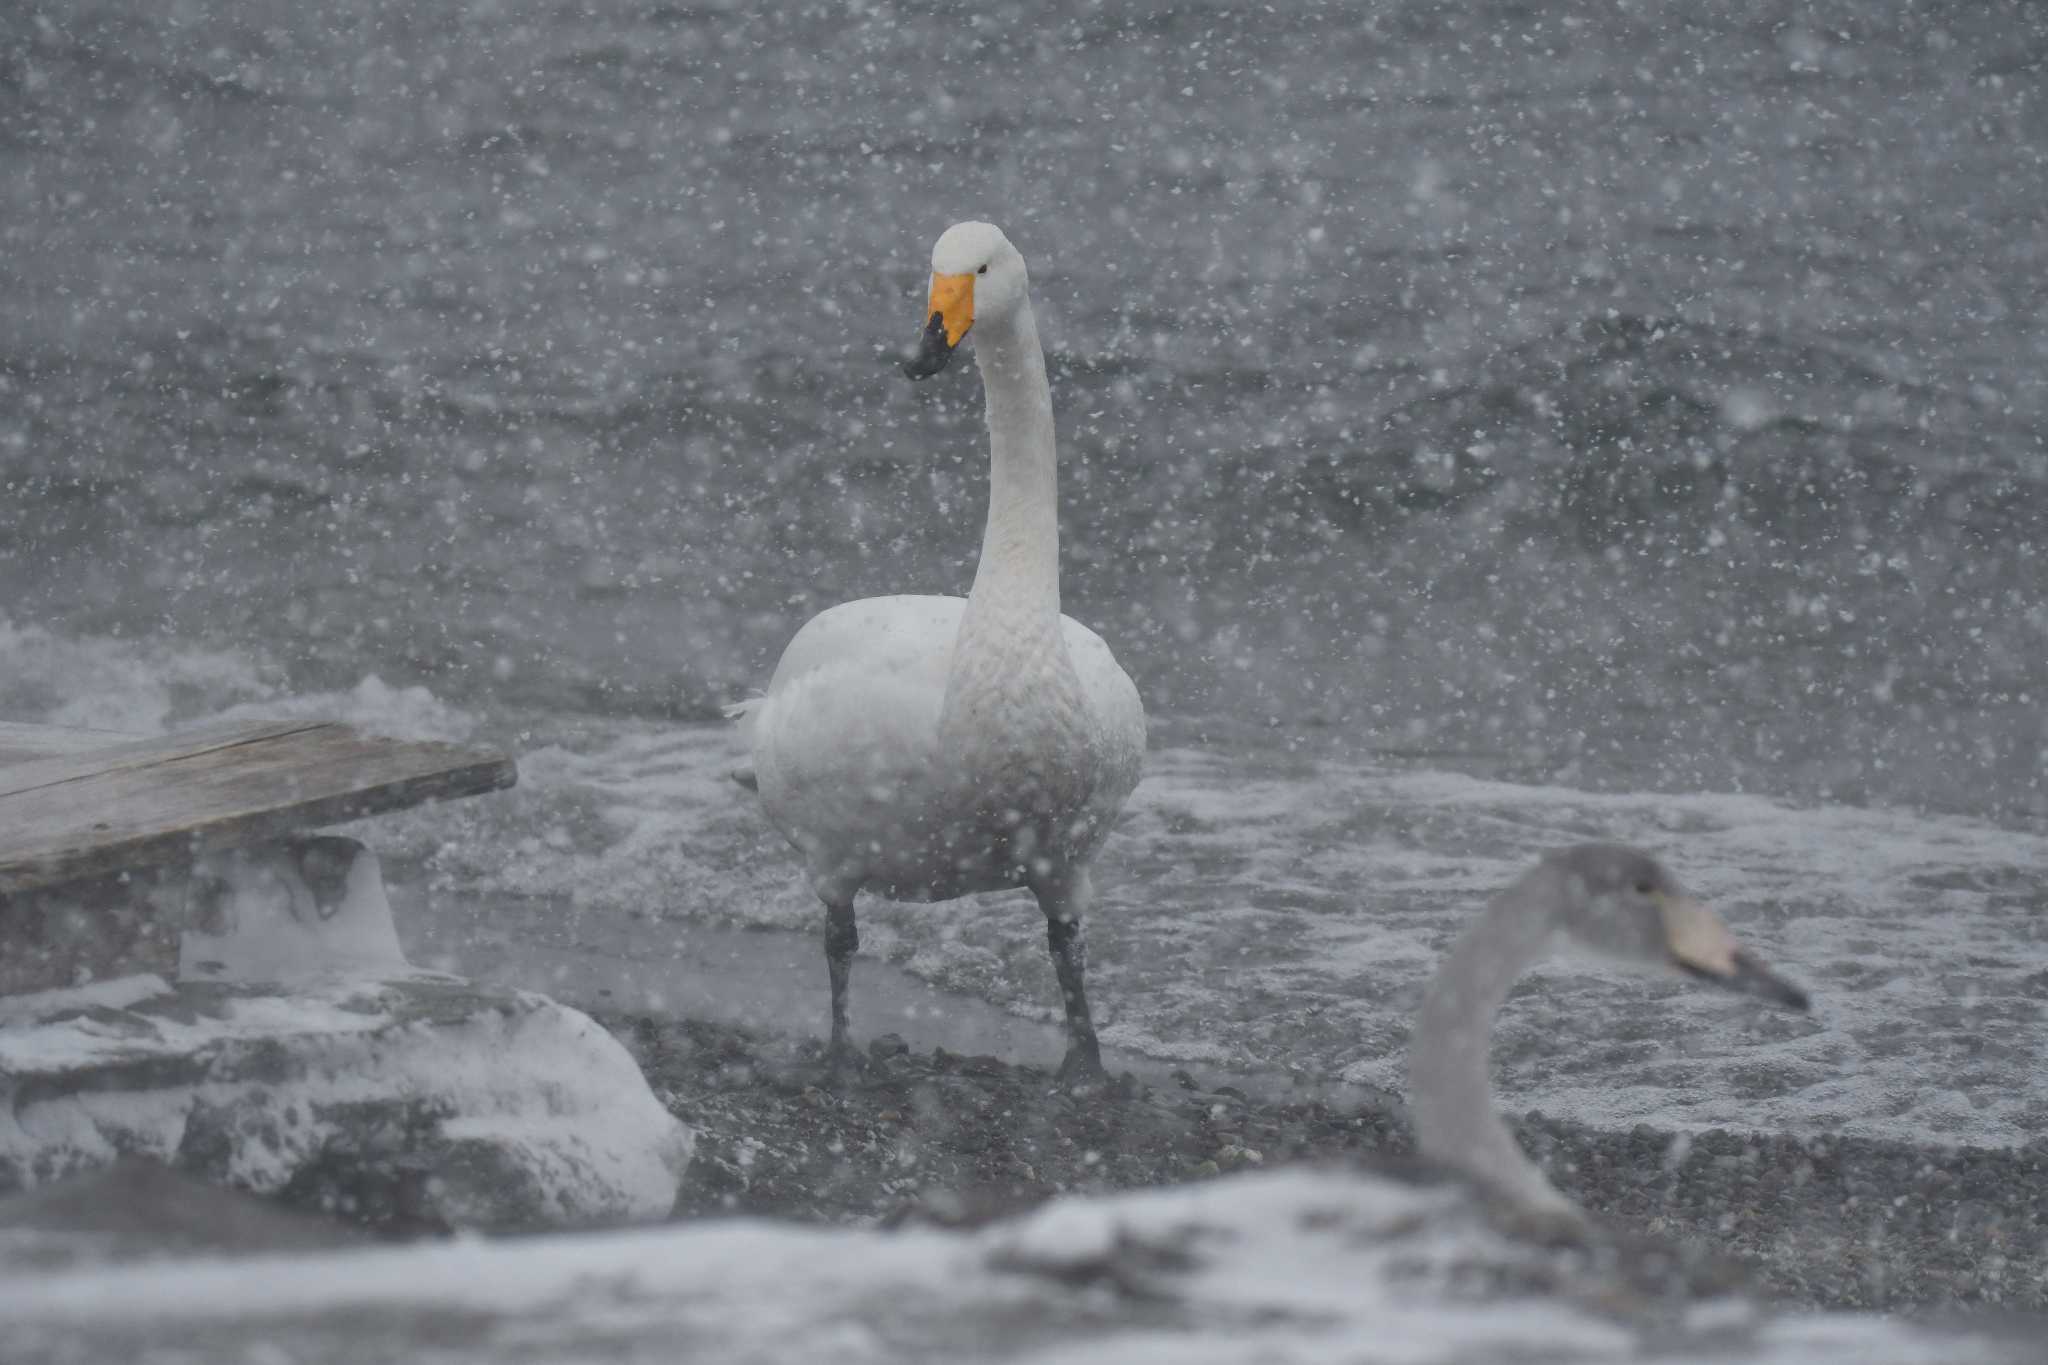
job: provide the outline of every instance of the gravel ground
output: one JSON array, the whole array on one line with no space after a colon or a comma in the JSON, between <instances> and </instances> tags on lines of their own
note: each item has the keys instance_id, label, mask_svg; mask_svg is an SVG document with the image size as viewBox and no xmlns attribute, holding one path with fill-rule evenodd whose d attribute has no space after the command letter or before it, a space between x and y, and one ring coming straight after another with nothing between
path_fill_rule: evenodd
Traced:
<instances>
[{"instance_id":1,"label":"gravel ground","mask_svg":"<svg viewBox=\"0 0 2048 1365\"><path fill-rule=\"evenodd\" d=\"M862 1223L916 1216L971 1222L1070 1191L1101 1191L1194 1180L1249 1166L1365 1155L1412 1163L1410 1138L1394 1104L1263 1099L1185 1079L1176 1089L1123 1081L1112 1091L1079 1096L1060 1091L1046 1071L947 1053L913 1054L889 1037L874 1042L866 1071L834 1082L823 1076L816 1047L709 1023L618 1016L605 1021L634 1049L658 1094L702 1134L696 1162L675 1210L679 1219L745 1213L823 1222ZM1928 1310L2048 1309L2048 1141L2002 1151L1711 1131L1686 1138L1646 1127L1604 1133L1532 1114L1521 1129L1561 1185L1620 1235L1679 1245L1704 1257L1733 1259L1763 1296L1807 1307Z\"/></svg>"}]
</instances>

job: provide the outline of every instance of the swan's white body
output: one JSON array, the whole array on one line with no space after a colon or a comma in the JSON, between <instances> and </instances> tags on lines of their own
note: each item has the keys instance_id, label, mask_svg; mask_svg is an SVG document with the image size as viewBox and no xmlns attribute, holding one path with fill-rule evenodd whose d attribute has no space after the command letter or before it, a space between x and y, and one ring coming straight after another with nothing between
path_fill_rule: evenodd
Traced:
<instances>
[{"instance_id":1,"label":"swan's white body","mask_svg":"<svg viewBox=\"0 0 2048 1365\"><path fill-rule=\"evenodd\" d=\"M1099 635L1060 613L1055 445L1051 401L1022 258L993 226L969 223L950 228L935 248L925 373L936 373L971 325L986 396L991 455L990 504L977 575L968 598L905 595L860 600L829 609L807 623L786 648L764 696L740 707L764 814L802 854L813 887L828 909L827 952L833 967L835 1049L844 1047L844 965L854 941L852 898L864 888L898 900L936 901L999 888L1030 887L1045 912L1074 1042L1069 1066L1100 1070L1082 987L1078 923L1091 894L1087 869L1138 777L1145 741L1145 716L1135 688Z\"/></svg>"},{"instance_id":2,"label":"swan's white body","mask_svg":"<svg viewBox=\"0 0 2048 1365\"><path fill-rule=\"evenodd\" d=\"M943 596L901 595L854 601L829 609L808 622L786 648L765 695L746 708L756 782L767 817L802 853L815 883L910 901L932 901L1029 884L1030 863L1050 858L1083 865L1092 858L1138 778L1144 743L1144 714L1136 689L1099 635L1061 615L1057 647L1016 635L990 642L1003 656L980 662L1005 685L978 697L971 725L940 731L969 600Z\"/></svg>"}]
</instances>

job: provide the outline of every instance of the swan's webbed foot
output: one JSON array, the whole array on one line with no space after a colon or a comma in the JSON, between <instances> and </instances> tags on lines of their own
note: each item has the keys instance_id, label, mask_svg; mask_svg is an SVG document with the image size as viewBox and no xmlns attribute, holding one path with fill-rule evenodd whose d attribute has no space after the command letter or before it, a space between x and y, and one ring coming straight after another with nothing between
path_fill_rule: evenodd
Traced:
<instances>
[{"instance_id":1,"label":"swan's webbed foot","mask_svg":"<svg viewBox=\"0 0 2048 1365\"><path fill-rule=\"evenodd\" d=\"M1058 1083L1067 1090L1092 1092L1109 1089L1115 1082L1102 1063L1096 1042L1092 1036L1083 1043L1077 1041L1067 1052L1057 1072Z\"/></svg>"},{"instance_id":2,"label":"swan's webbed foot","mask_svg":"<svg viewBox=\"0 0 2048 1365\"><path fill-rule=\"evenodd\" d=\"M848 1039L838 1036L825 1047L819 1081L825 1088L837 1088L864 1075L871 1065L868 1056Z\"/></svg>"}]
</instances>

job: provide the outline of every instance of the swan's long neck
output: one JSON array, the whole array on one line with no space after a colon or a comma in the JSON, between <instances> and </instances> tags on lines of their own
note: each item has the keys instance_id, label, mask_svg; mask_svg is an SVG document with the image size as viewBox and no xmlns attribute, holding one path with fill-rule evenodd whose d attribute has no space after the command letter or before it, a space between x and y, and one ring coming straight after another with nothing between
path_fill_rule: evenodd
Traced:
<instances>
[{"instance_id":1,"label":"swan's long neck","mask_svg":"<svg viewBox=\"0 0 2048 1365\"><path fill-rule=\"evenodd\" d=\"M984 384L991 449L990 499L981 557L956 642L940 734L955 745L1028 751L1041 747L1033 730L1056 719L1078 685L1061 631L1058 556L1056 449L1050 393L1034 318L1027 300L1010 318L975 327L976 357Z\"/></svg>"},{"instance_id":2,"label":"swan's long neck","mask_svg":"<svg viewBox=\"0 0 2048 1365\"><path fill-rule=\"evenodd\" d=\"M1495 1107L1488 1074L1491 1034L1496 1014L1522 971L1545 954L1555 930L1560 891L1552 869L1542 866L1496 897L1478 922L1455 943L1424 996L1411 1049L1409 1102L1420 1154L1461 1171L1521 1205L1543 1209L1573 1207L1520 1149Z\"/></svg>"},{"instance_id":3,"label":"swan's long neck","mask_svg":"<svg viewBox=\"0 0 2048 1365\"><path fill-rule=\"evenodd\" d=\"M1008 628L1056 629L1059 611L1056 445L1050 391L1034 317L1027 300L1007 323L977 335L976 356L983 379L991 447L990 500L982 550L970 598L969 618L1000 612Z\"/></svg>"}]
</instances>

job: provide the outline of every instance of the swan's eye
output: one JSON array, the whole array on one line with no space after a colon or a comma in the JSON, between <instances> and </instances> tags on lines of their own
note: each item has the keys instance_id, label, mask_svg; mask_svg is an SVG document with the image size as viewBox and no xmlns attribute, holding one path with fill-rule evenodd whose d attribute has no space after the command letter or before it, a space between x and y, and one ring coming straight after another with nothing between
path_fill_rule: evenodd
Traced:
<instances>
[{"instance_id":1,"label":"swan's eye","mask_svg":"<svg viewBox=\"0 0 2048 1365\"><path fill-rule=\"evenodd\" d=\"M989 267L988 264L984 263L978 269L976 273L979 275L987 275Z\"/></svg>"},{"instance_id":2,"label":"swan's eye","mask_svg":"<svg viewBox=\"0 0 2048 1365\"><path fill-rule=\"evenodd\" d=\"M1639 895L1647 896L1652 894L1654 888L1649 881L1643 880L1636 883L1633 890Z\"/></svg>"}]
</instances>

